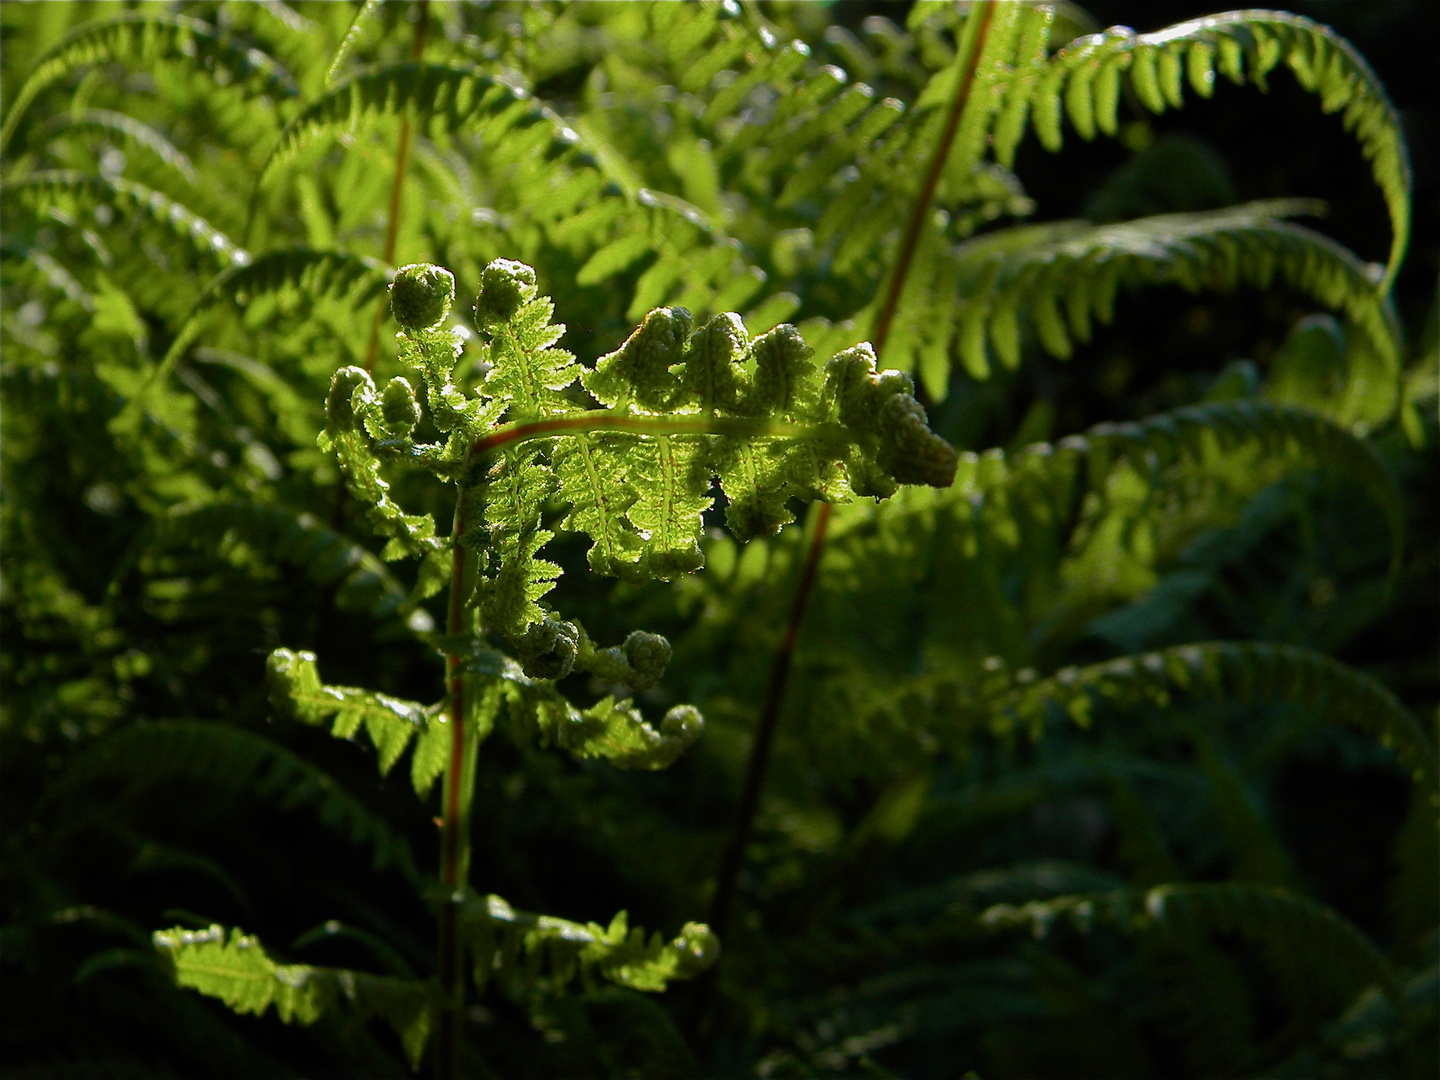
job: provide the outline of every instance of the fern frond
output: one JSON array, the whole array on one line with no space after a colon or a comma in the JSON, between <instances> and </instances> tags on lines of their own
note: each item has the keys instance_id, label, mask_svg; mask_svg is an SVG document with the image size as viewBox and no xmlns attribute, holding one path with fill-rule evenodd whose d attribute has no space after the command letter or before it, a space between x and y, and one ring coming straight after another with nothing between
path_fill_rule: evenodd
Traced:
<instances>
[{"instance_id":1,"label":"fern frond","mask_svg":"<svg viewBox=\"0 0 1440 1080\"><path fill-rule=\"evenodd\" d=\"M374 66L346 78L315 100L288 122L258 175L257 191L278 167L327 132L352 130L362 121L378 117L414 115L419 129L434 136L476 126L483 130L491 166L506 164L538 153L550 157L568 151L581 140L557 115L529 100L528 95L472 65L409 63ZM510 132L525 132L517 137Z\"/></svg>"},{"instance_id":2,"label":"fern frond","mask_svg":"<svg viewBox=\"0 0 1440 1080\"><path fill-rule=\"evenodd\" d=\"M1136 934L1201 932L1207 935L1241 935L1263 944L1278 975L1295 985L1308 978L1345 983L1343 1002L1365 987L1378 984L1393 1001L1399 999L1399 984L1392 965L1361 930L1326 905L1281 887L1234 883L1215 884L1170 884L1157 886L1141 894L1129 892L1066 896L1017 906L997 905L981 915L982 924L992 929L1029 928L1037 939L1045 936L1053 924L1062 920L1084 932L1100 921Z\"/></svg>"},{"instance_id":3,"label":"fern frond","mask_svg":"<svg viewBox=\"0 0 1440 1080\"><path fill-rule=\"evenodd\" d=\"M608 695L582 712L559 692L550 679L529 677L520 664L472 639L448 644L464 657L460 670L496 682L511 708L512 717L521 729L537 735L542 745L558 747L581 759L600 758L621 769L659 770L670 766L699 736L704 727L699 711L688 705L673 706L663 718L658 730L649 724L631 701ZM579 629L548 618L540 625L561 633ZM593 671L602 665L591 663L582 666Z\"/></svg>"},{"instance_id":4,"label":"fern frond","mask_svg":"<svg viewBox=\"0 0 1440 1080\"><path fill-rule=\"evenodd\" d=\"M1415 719L1388 688L1369 676L1313 650L1280 644L1216 642L1186 645L1084 667L1065 668L1050 677L1016 687L993 702L996 711L1039 730L1052 703L1065 709L1078 723L1087 724L1094 704L1108 701L1126 708L1146 704L1166 706L1178 695L1248 704L1282 700L1306 706L1318 720L1353 727L1393 750L1400 765L1421 785L1432 789L1436 782L1434 750Z\"/></svg>"},{"instance_id":5,"label":"fern frond","mask_svg":"<svg viewBox=\"0 0 1440 1080\"><path fill-rule=\"evenodd\" d=\"M220 1000L236 1013L261 1016L273 1005L281 1022L311 1025L323 1015L339 1013L359 1021L380 1017L388 1021L401 1041L412 1067L418 1067L430 1029L435 1008L435 988L426 982L302 964L282 965L270 958L258 939L233 927L227 935L223 927L216 925L196 932L182 928L154 932L153 945L164 967L176 984Z\"/></svg>"},{"instance_id":6,"label":"fern frond","mask_svg":"<svg viewBox=\"0 0 1440 1080\"><path fill-rule=\"evenodd\" d=\"M251 260L248 253L212 278L202 290L162 360L150 376L145 388L134 397L112 424L122 428L135 422L144 406L146 395L163 384L185 352L199 339L213 310L225 302L242 309L257 301L290 291L298 291L313 299L325 297L346 301L357 308L376 299L390 276L378 261L340 251L319 251L306 248L288 248L268 252Z\"/></svg>"},{"instance_id":7,"label":"fern frond","mask_svg":"<svg viewBox=\"0 0 1440 1080\"><path fill-rule=\"evenodd\" d=\"M380 6L381 0L364 0L357 10L347 31L339 46L325 74L324 82L327 87L333 84L339 72L353 47L368 23L372 21Z\"/></svg>"},{"instance_id":8,"label":"fern frond","mask_svg":"<svg viewBox=\"0 0 1440 1080\"><path fill-rule=\"evenodd\" d=\"M706 925L688 922L675 939L666 942L658 932L647 936L643 928L629 928L626 912L618 913L607 928L596 923L581 924L559 918L516 911L498 895L467 901L460 909L461 933L472 953L476 986L482 989L491 978L501 978L528 997L542 977L551 989L559 990L578 976L587 985L592 985L596 974L623 987L649 992L662 992L670 980L693 978L711 966L719 956L719 942Z\"/></svg>"},{"instance_id":9,"label":"fern frond","mask_svg":"<svg viewBox=\"0 0 1440 1080\"><path fill-rule=\"evenodd\" d=\"M331 776L260 735L231 726L199 721L164 721L131 726L93 745L73 760L46 793L46 802L62 801L81 785L114 778L130 780L132 787L172 780L190 780L202 783L210 790L233 791L276 803L284 811L311 807L323 824L344 834L353 843L373 848L374 869L394 866L413 882L419 877L407 841L340 787Z\"/></svg>"},{"instance_id":10,"label":"fern frond","mask_svg":"<svg viewBox=\"0 0 1440 1080\"><path fill-rule=\"evenodd\" d=\"M39 58L13 99L0 132L0 148L7 146L27 108L42 91L80 66L119 60L142 64L173 60L210 73L213 78L281 98L295 95L293 80L277 63L263 53L228 39L209 24L192 17L164 12L128 12L76 29Z\"/></svg>"},{"instance_id":11,"label":"fern frond","mask_svg":"<svg viewBox=\"0 0 1440 1080\"><path fill-rule=\"evenodd\" d=\"M336 738L351 739L363 728L378 753L378 770L386 776L415 736L423 744L430 729L448 721L442 713L443 704L427 706L356 688L321 684L315 653L275 649L267 659L266 672L271 707L281 716L311 726L320 726L333 718L331 733ZM417 783L417 793L423 796L430 786L426 782L423 791Z\"/></svg>"},{"instance_id":12,"label":"fern frond","mask_svg":"<svg viewBox=\"0 0 1440 1080\"><path fill-rule=\"evenodd\" d=\"M1044 348L1057 358L1069 357L1075 341L1089 341L1092 317L1106 323L1112 318L1115 295L1121 287L1174 284L1194 293L1204 289L1230 291L1243 286L1268 289L1276 278L1345 316L1363 335L1390 373L1399 371L1400 334L1393 310L1378 289L1372 271L1342 246L1320 234L1279 218L1308 211L1315 204L1289 200L1256 203L1206 213L1165 215L1107 226L1045 226L1043 232L1019 230L1013 238L998 233L956 248L952 256L960 263L962 300L955 318L957 348L968 371L981 378L990 370L987 347L1010 369L1019 364L1021 315L1026 314Z\"/></svg>"},{"instance_id":13,"label":"fern frond","mask_svg":"<svg viewBox=\"0 0 1440 1080\"><path fill-rule=\"evenodd\" d=\"M36 140L46 144L53 138L91 132L100 133L111 138L117 138L127 146L143 148L157 160L178 174L191 186L198 181L199 175L189 158L157 129L129 115L109 110L88 108L76 113L62 113L47 121L36 133Z\"/></svg>"},{"instance_id":14,"label":"fern frond","mask_svg":"<svg viewBox=\"0 0 1440 1080\"><path fill-rule=\"evenodd\" d=\"M383 619L402 614L409 600L408 593L376 556L334 530L326 527L312 514L293 511L281 505L224 501L173 508L161 522L162 540L173 543L183 541L213 549L224 543L239 541L277 559L304 568L312 582L337 585L336 602L343 609L367 611L372 618Z\"/></svg>"},{"instance_id":15,"label":"fern frond","mask_svg":"<svg viewBox=\"0 0 1440 1080\"><path fill-rule=\"evenodd\" d=\"M1028 99L1036 132L1048 150L1060 149L1062 109L1082 138L1093 138L1097 130L1112 136L1117 129L1122 74L1143 106L1156 113L1182 106L1184 82L1199 96L1210 97L1217 76L1267 89L1267 75L1279 64L1289 67L1302 87L1319 96L1325 113L1343 111L1343 125L1356 135L1389 210L1393 234L1387 267L1377 283L1380 294L1388 293L1403 258L1410 233L1411 171L1399 117L1374 72L1350 44L1329 28L1304 17L1279 11L1245 10L1200 18L1151 33L1137 35L1127 27L1115 27L1068 44L1040 71L1022 69L1009 92L1012 101ZM1012 123L996 130L995 154L1003 164L1011 164L1022 130Z\"/></svg>"},{"instance_id":16,"label":"fern frond","mask_svg":"<svg viewBox=\"0 0 1440 1080\"><path fill-rule=\"evenodd\" d=\"M71 170L55 170L29 174L4 182L3 193L38 207L53 205L64 200L84 201L96 206L103 205L127 215L138 215L161 226L188 245L194 252L222 268L247 266L250 261L250 254L197 214L160 192L123 178L86 174Z\"/></svg>"}]
</instances>

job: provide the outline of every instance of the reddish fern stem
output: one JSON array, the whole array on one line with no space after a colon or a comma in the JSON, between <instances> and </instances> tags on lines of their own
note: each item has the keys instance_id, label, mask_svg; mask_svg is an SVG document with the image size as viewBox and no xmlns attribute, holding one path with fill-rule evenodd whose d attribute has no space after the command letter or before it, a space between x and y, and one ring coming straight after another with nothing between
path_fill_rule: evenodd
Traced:
<instances>
[{"instance_id":1,"label":"reddish fern stem","mask_svg":"<svg viewBox=\"0 0 1440 1080\"><path fill-rule=\"evenodd\" d=\"M774 736L792 665L794 648L809 603L831 513L830 503L820 503L815 509L816 521L794 596L784 638L771 666L732 837L724 851L717 876L709 925L723 939L737 883L769 763ZM872 344L878 357L882 354L924 222L971 93L975 75L993 14L993 0L979 4L977 25L970 53L961 69L958 87L941 137L934 150L921 190L908 221L893 273L872 334Z\"/></svg>"},{"instance_id":2,"label":"reddish fern stem","mask_svg":"<svg viewBox=\"0 0 1440 1080\"><path fill-rule=\"evenodd\" d=\"M438 971L442 1000L437 1027L437 1074L443 1078L455 1077L458 1067L459 1026L464 986L461 977L461 948L458 936L457 911L463 835L469 822L460 820L465 758L465 681L459 652L448 652L446 660L451 738L449 761L444 775L443 814L441 822L441 896L439 912ZM462 586L466 576L466 561L470 553L461 542L464 529L464 516L458 505L452 533L452 577L447 616L447 633L453 640L465 630L465 598Z\"/></svg>"}]
</instances>

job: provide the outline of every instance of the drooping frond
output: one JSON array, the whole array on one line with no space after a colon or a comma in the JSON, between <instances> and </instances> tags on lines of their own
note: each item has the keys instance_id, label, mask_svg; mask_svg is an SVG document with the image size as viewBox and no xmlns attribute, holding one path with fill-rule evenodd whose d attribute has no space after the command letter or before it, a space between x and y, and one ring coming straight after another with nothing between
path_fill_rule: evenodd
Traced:
<instances>
[{"instance_id":1,"label":"drooping frond","mask_svg":"<svg viewBox=\"0 0 1440 1080\"><path fill-rule=\"evenodd\" d=\"M426 706L362 689L321 684L315 654L281 649L273 651L265 664L271 705L282 717L315 727L332 720L331 735L350 740L363 729L377 751L380 774L387 774L413 739L419 737L415 768L417 793L424 795L434 778L427 759L438 739L428 738L430 731L446 723L441 705Z\"/></svg>"},{"instance_id":2,"label":"drooping frond","mask_svg":"<svg viewBox=\"0 0 1440 1080\"><path fill-rule=\"evenodd\" d=\"M190 159L157 129L129 115L111 110L90 108L74 113L62 113L47 121L36 134L37 143L48 143L52 138L94 133L119 140L128 146L142 148L193 186L198 181L198 174Z\"/></svg>"},{"instance_id":3,"label":"drooping frond","mask_svg":"<svg viewBox=\"0 0 1440 1080\"><path fill-rule=\"evenodd\" d=\"M467 901L460 909L462 934L473 956L475 984L482 989L491 978L501 979L518 996L530 994L540 980L557 991L578 977L591 986L596 974L611 982L640 991L662 992L670 980L694 978L717 960L720 948L718 940L705 924L687 923L673 940L667 941L657 932L647 936L643 928L629 928L626 911L618 912L607 928L597 923L580 924L559 918L517 911L497 895Z\"/></svg>"},{"instance_id":4,"label":"drooping frond","mask_svg":"<svg viewBox=\"0 0 1440 1080\"><path fill-rule=\"evenodd\" d=\"M1007 91L1008 108L1019 113L1019 120L996 126L994 151L999 162L1010 164L1024 130L1024 111L1028 106L1038 138L1051 151L1060 149L1062 113L1084 139L1117 131L1122 78L1145 108L1157 113L1182 106L1185 82L1201 97L1211 96L1217 75L1266 89L1268 73L1283 63L1304 88L1320 96L1324 112L1343 111L1344 126L1355 133L1389 210L1393 233L1389 260L1378 291L1387 292L1397 273L1409 239L1411 174L1399 117L1371 68L1349 43L1328 28L1305 17L1277 11L1245 10L1200 18L1139 36L1127 27L1115 27L1071 43L1047 62L1019 67Z\"/></svg>"},{"instance_id":5,"label":"drooping frond","mask_svg":"<svg viewBox=\"0 0 1440 1080\"><path fill-rule=\"evenodd\" d=\"M153 943L161 962L176 984L220 1000L237 1013L261 1016L273 1005L282 1023L312 1024L324 1014L340 1013L360 1021L378 1017L386 1019L400 1038L412 1067L418 1067L430 1031L435 1004L433 986L426 982L302 964L282 965L271 959L258 939L232 927L228 935L223 927L216 925L200 931L178 928L154 932Z\"/></svg>"},{"instance_id":6,"label":"drooping frond","mask_svg":"<svg viewBox=\"0 0 1440 1080\"><path fill-rule=\"evenodd\" d=\"M549 110L528 99L528 95L472 65L409 63L372 67L348 77L309 104L287 124L260 173L258 185L263 185L274 169L326 132L342 132L374 117L414 115L419 130L435 135L474 126L483 132L490 167L531 159L532 154L547 159L567 151L580 141L578 135Z\"/></svg>"},{"instance_id":7,"label":"drooping frond","mask_svg":"<svg viewBox=\"0 0 1440 1080\"><path fill-rule=\"evenodd\" d=\"M63 802L79 786L101 780L126 779L135 787L174 779L201 782L208 790L231 791L274 802L283 810L310 809L327 826L345 835L351 842L373 848L375 869L393 865L412 881L419 877L407 841L340 787L331 776L260 735L236 727L197 721L164 721L131 726L95 744L75 758L47 792L47 802Z\"/></svg>"},{"instance_id":8,"label":"drooping frond","mask_svg":"<svg viewBox=\"0 0 1440 1080\"><path fill-rule=\"evenodd\" d=\"M281 505L252 502L223 501L175 508L162 521L162 539L172 543L183 541L213 549L238 542L283 562L302 567L315 583L337 585L336 602L342 609L367 611L373 618L382 619L402 614L409 601L408 592L374 554L323 524L312 514L294 511Z\"/></svg>"},{"instance_id":9,"label":"drooping frond","mask_svg":"<svg viewBox=\"0 0 1440 1080\"><path fill-rule=\"evenodd\" d=\"M299 291L312 298L327 297L344 300L358 308L377 298L389 278L379 261L341 251L321 251L305 248L288 248L271 251L252 259L247 254L216 275L204 287L166 353L148 381L146 389L161 386L178 361L199 338L213 309L226 302L242 309L255 302L287 291ZM131 399L117 421L121 425L135 421L144 407L146 391Z\"/></svg>"},{"instance_id":10,"label":"drooping frond","mask_svg":"<svg viewBox=\"0 0 1440 1080\"><path fill-rule=\"evenodd\" d=\"M250 254L197 214L160 192L123 178L86 174L71 170L54 170L25 175L5 182L3 189L5 194L39 208L72 200L93 206L105 206L124 215L139 215L161 226L217 268L245 267L250 261Z\"/></svg>"},{"instance_id":11,"label":"drooping frond","mask_svg":"<svg viewBox=\"0 0 1440 1080\"><path fill-rule=\"evenodd\" d=\"M216 80L279 97L291 96L296 92L290 76L265 54L229 39L207 23L192 17L164 12L128 12L75 30L38 59L9 107L0 136L0 148L8 144L26 110L39 93L78 67L117 59L142 64L173 59L209 73Z\"/></svg>"},{"instance_id":12,"label":"drooping frond","mask_svg":"<svg viewBox=\"0 0 1440 1080\"><path fill-rule=\"evenodd\" d=\"M1211 446L1225 454L1249 446L1263 454L1266 465L1294 464L1331 470L1355 483L1377 502L1390 531L1395 559L1404 546L1404 512L1398 485L1371 443L1328 419L1298 408L1254 400L1206 403L1159 414L1141 422L1101 423L1079 436L1068 437L1052 448L1047 444L1034 445L1009 460L998 451L961 453L953 492L958 497L969 498L1033 479L1044 483L1043 473L1067 468L1067 457L1092 458L1091 471L1114 454L1122 455L1143 475L1155 475L1181 457L1203 462Z\"/></svg>"},{"instance_id":13,"label":"drooping frond","mask_svg":"<svg viewBox=\"0 0 1440 1080\"><path fill-rule=\"evenodd\" d=\"M1291 984L1290 991L1309 995L1305 979L1342 983L1339 1001L1344 1002L1366 986L1379 985L1393 1000L1399 996L1398 981L1392 965L1360 929L1328 906L1284 888L1240 883L1216 884L1165 884L1139 894L1130 891L1061 897L1017 906L997 905L981 915L982 923L992 929L1028 928L1038 938L1044 937L1055 923L1063 921L1084 932L1098 923L1112 924L1133 934L1192 932L1223 936L1240 935L1262 944L1277 974Z\"/></svg>"},{"instance_id":14,"label":"drooping frond","mask_svg":"<svg viewBox=\"0 0 1440 1080\"><path fill-rule=\"evenodd\" d=\"M1089 341L1093 319L1110 322L1118 289L1171 283L1194 293L1205 289L1229 292L1239 287L1268 288L1278 280L1346 316L1393 374L1399 367L1399 330L1390 304L1377 292L1371 271L1350 252L1317 232L1279 219L1314 206L1303 201L1260 202L1212 212L1158 216L1109 226L1048 225L992 234L955 249L952 257L958 262L960 303L955 319L955 347L967 369L978 378L988 374L990 350L1011 369L1020 361L1022 314L1048 353L1068 358L1076 341Z\"/></svg>"},{"instance_id":15,"label":"drooping frond","mask_svg":"<svg viewBox=\"0 0 1440 1080\"><path fill-rule=\"evenodd\" d=\"M1371 677L1310 649L1271 643L1214 642L1186 645L1083 667L1068 667L1047 678L1016 686L993 701L993 710L1039 730L1052 704L1063 708L1079 723L1088 724L1095 704L1110 703L1126 708L1144 704L1165 706L1178 696L1249 704L1281 700L1306 706L1318 720L1353 727L1393 750L1400 765L1425 787L1436 785L1434 750L1421 727L1390 690Z\"/></svg>"}]
</instances>

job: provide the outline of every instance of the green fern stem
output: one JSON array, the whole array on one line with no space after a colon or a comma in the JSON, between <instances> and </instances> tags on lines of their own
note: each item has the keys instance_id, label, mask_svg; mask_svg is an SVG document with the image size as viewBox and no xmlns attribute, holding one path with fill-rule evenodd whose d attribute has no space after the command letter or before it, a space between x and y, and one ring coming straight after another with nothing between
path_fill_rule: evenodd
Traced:
<instances>
[{"instance_id":1,"label":"green fern stem","mask_svg":"<svg viewBox=\"0 0 1440 1080\"><path fill-rule=\"evenodd\" d=\"M469 459L473 461L503 446L562 433L630 433L655 437L681 435L796 438L848 441L851 436L842 425L833 423L809 425L740 417L690 416L639 416L629 413L596 410L573 416L514 422L499 427L476 440L470 448Z\"/></svg>"}]
</instances>

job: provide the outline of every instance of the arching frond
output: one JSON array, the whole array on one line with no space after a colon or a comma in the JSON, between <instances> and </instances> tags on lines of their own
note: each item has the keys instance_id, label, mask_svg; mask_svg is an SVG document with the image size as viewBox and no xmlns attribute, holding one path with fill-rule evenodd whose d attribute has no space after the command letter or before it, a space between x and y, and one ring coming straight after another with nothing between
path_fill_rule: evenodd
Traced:
<instances>
[{"instance_id":1,"label":"arching frond","mask_svg":"<svg viewBox=\"0 0 1440 1080\"><path fill-rule=\"evenodd\" d=\"M1052 703L1068 711L1077 722L1088 724L1092 709L1100 702L1129 707L1146 704L1165 706L1179 696L1249 704L1280 700L1307 706L1319 720L1351 727L1373 737L1394 751L1399 764L1426 788L1436 785L1434 750L1422 729L1391 691L1376 680L1321 653L1294 646L1265 643L1215 642L1181 646L1084 667L1068 667L1047 678L1020 685L999 696L993 705L999 715L1010 717L1038 732Z\"/></svg>"},{"instance_id":2,"label":"arching frond","mask_svg":"<svg viewBox=\"0 0 1440 1080\"><path fill-rule=\"evenodd\" d=\"M472 65L411 63L375 66L348 77L309 104L287 124L260 173L258 185L263 185L276 168L324 133L352 129L363 120L379 117L414 115L420 130L438 135L472 127L482 130L491 167L528 159L532 154L550 157L564 153L581 140L556 114L530 100L528 95Z\"/></svg>"},{"instance_id":3,"label":"arching frond","mask_svg":"<svg viewBox=\"0 0 1440 1080\"><path fill-rule=\"evenodd\" d=\"M37 142L47 143L53 138L95 133L119 140L128 146L142 148L193 186L198 180L198 174L190 159L157 129L129 115L111 110L89 108L76 113L62 113L47 121L36 133Z\"/></svg>"},{"instance_id":4,"label":"arching frond","mask_svg":"<svg viewBox=\"0 0 1440 1080\"><path fill-rule=\"evenodd\" d=\"M295 94L293 80L269 56L228 39L209 24L192 17L165 12L128 12L76 29L38 59L10 105L0 132L0 148L8 144L29 105L39 93L78 67L113 60L147 63L163 60L176 60L253 91L283 97Z\"/></svg>"},{"instance_id":5,"label":"arching frond","mask_svg":"<svg viewBox=\"0 0 1440 1080\"><path fill-rule=\"evenodd\" d=\"M325 83L327 87L334 83L350 52L368 23L372 21L380 7L381 0L365 0L357 9L350 26L340 44L325 74Z\"/></svg>"},{"instance_id":6,"label":"arching frond","mask_svg":"<svg viewBox=\"0 0 1440 1080\"><path fill-rule=\"evenodd\" d=\"M340 1013L361 1021L380 1016L389 1022L399 1037L413 1068L418 1066L430 1031L435 1004L435 991L431 983L303 964L281 965L272 960L257 938L232 927L228 934L222 926L216 925L196 931L179 928L154 932L153 943L163 965L176 984L220 1000L237 1013L261 1016L273 1005L281 1022L309 1025L327 1013Z\"/></svg>"},{"instance_id":7,"label":"arching frond","mask_svg":"<svg viewBox=\"0 0 1440 1080\"><path fill-rule=\"evenodd\" d=\"M331 776L260 735L228 725L198 721L167 721L133 725L97 743L72 760L46 793L47 804L63 803L81 786L103 780L127 780L133 789L173 780L196 781L213 790L234 792L273 802L286 812L302 808L313 811L322 823L346 836L353 843L373 848L375 869L393 866L413 881L419 877L407 841L340 787Z\"/></svg>"},{"instance_id":8,"label":"arching frond","mask_svg":"<svg viewBox=\"0 0 1440 1080\"><path fill-rule=\"evenodd\" d=\"M1007 93L1013 109L1029 108L1037 134L1048 150L1060 149L1062 112L1083 138L1091 139L1097 131L1112 135L1117 131L1121 75L1142 104L1156 114L1182 105L1185 82L1199 96L1210 97L1217 75L1265 89L1269 73L1283 63L1304 88L1320 96L1325 112L1343 111L1343 123L1356 135L1389 210L1393 234L1388 264L1377 288L1384 294L1393 282L1409 239L1411 173L1399 117L1371 68L1352 46L1329 28L1307 18L1280 11L1246 10L1199 18L1145 35L1120 26L1070 43L1043 66L1021 67ZM996 127L995 154L1002 163L1011 164L1024 124L1012 123Z\"/></svg>"},{"instance_id":9,"label":"arching frond","mask_svg":"<svg viewBox=\"0 0 1440 1080\"><path fill-rule=\"evenodd\" d=\"M1028 928L1039 939L1061 920L1084 932L1098 923L1112 924L1133 934L1189 932L1249 938L1263 945L1276 972L1303 994L1305 978L1344 983L1341 1003L1366 986L1379 985L1392 999L1399 998L1398 980L1391 964L1361 930L1326 905L1283 888L1235 883L1219 884L1170 884L1157 886L1141 894L1130 892L1067 896L1018 906L996 905L982 914L982 923L992 929Z\"/></svg>"},{"instance_id":10,"label":"arching frond","mask_svg":"<svg viewBox=\"0 0 1440 1080\"><path fill-rule=\"evenodd\" d=\"M186 242L194 252L221 268L247 266L250 259L249 253L188 208L158 191L122 178L86 174L71 170L54 170L25 175L6 181L3 188L5 194L35 206L53 205L68 199L96 206L105 206L126 215L138 215L161 226L176 237Z\"/></svg>"},{"instance_id":11,"label":"arching frond","mask_svg":"<svg viewBox=\"0 0 1440 1080\"><path fill-rule=\"evenodd\" d=\"M989 372L989 349L1009 368L1019 364L1022 316L1032 325L1041 344L1055 357L1069 357L1075 340L1089 341L1092 318L1110 321L1118 289L1171 283L1190 291L1269 287L1276 279L1347 316L1392 373L1399 370L1399 329L1389 303L1376 291L1374 276L1348 250L1312 230L1279 219L1314 206L1302 201L1261 202L1212 212L1161 216L1107 226L1040 226L986 236L954 250L952 257L959 263L959 303L954 319L956 348L970 374L982 378Z\"/></svg>"},{"instance_id":12,"label":"arching frond","mask_svg":"<svg viewBox=\"0 0 1440 1080\"><path fill-rule=\"evenodd\" d=\"M373 553L324 525L313 515L272 504L226 501L174 508L162 523L162 539L170 543L185 542L211 548L238 541L282 562L302 567L315 583L337 585L336 602L342 609L367 611L373 618L382 619L402 614L409 600L408 592Z\"/></svg>"}]
</instances>

